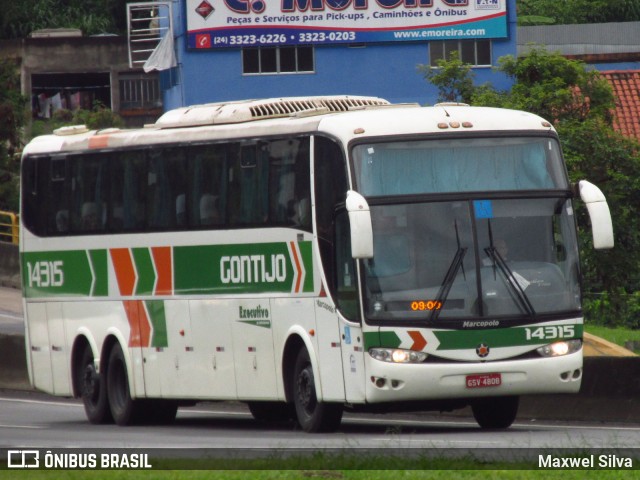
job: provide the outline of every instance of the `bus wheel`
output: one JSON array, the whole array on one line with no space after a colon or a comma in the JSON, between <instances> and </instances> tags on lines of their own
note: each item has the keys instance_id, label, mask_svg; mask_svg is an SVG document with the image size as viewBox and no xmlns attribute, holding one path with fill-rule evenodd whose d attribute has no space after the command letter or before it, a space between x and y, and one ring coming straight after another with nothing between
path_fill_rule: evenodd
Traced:
<instances>
[{"instance_id":1,"label":"bus wheel","mask_svg":"<svg viewBox=\"0 0 640 480\"><path fill-rule=\"evenodd\" d=\"M339 426L341 421L343 410L342 405L328 403L318 402L317 398L313 371L308 352L304 347L298 354L294 369L293 384L293 397L296 415L298 422L304 431L312 433L315 432L324 432L335 431Z\"/></svg>"},{"instance_id":2,"label":"bus wheel","mask_svg":"<svg viewBox=\"0 0 640 480\"><path fill-rule=\"evenodd\" d=\"M95 424L101 424L112 423L113 419L108 402L105 376L97 373L95 366L92 350L90 346L86 345L83 351L80 364L77 367L76 374L77 383L84 406L86 415L90 423Z\"/></svg>"},{"instance_id":3,"label":"bus wheel","mask_svg":"<svg viewBox=\"0 0 640 480\"><path fill-rule=\"evenodd\" d=\"M107 395L111 413L116 424L123 426L139 423L144 419L144 413L143 403L139 400L132 399L130 394L128 378L125 358L122 349L118 343L116 343L110 353L108 362L107 375Z\"/></svg>"},{"instance_id":4,"label":"bus wheel","mask_svg":"<svg viewBox=\"0 0 640 480\"><path fill-rule=\"evenodd\" d=\"M473 414L475 419L480 426L485 429L504 429L509 427L514 421L517 414L519 403L519 397L515 396L503 397L486 398L475 400L471 405Z\"/></svg>"},{"instance_id":5,"label":"bus wheel","mask_svg":"<svg viewBox=\"0 0 640 480\"><path fill-rule=\"evenodd\" d=\"M263 422L286 422L291 420L295 417L295 412L292 405L282 402L266 402L248 402L247 404L250 411L255 420Z\"/></svg>"}]
</instances>

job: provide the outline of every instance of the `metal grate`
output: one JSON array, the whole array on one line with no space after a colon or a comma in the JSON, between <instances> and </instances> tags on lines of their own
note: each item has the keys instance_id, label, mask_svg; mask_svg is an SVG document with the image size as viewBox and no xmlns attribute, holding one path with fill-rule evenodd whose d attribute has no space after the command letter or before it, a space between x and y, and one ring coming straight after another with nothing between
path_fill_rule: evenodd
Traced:
<instances>
[{"instance_id":1,"label":"metal grate","mask_svg":"<svg viewBox=\"0 0 640 480\"><path fill-rule=\"evenodd\" d=\"M202 125L216 125L247 122L272 118L287 117L299 117L324 114L335 112L345 112L351 110L390 105L389 101L374 97L328 96L326 97L300 97L280 98L200 105L180 108L166 112L154 125L160 128L173 128Z\"/></svg>"},{"instance_id":2,"label":"metal grate","mask_svg":"<svg viewBox=\"0 0 640 480\"><path fill-rule=\"evenodd\" d=\"M162 101L158 76L147 74L138 74L134 75L122 74L119 79L120 87L120 110L136 109L157 108L162 107Z\"/></svg>"},{"instance_id":3,"label":"metal grate","mask_svg":"<svg viewBox=\"0 0 640 480\"><path fill-rule=\"evenodd\" d=\"M341 97L339 98L323 98L304 100L290 100L282 99L275 101L267 101L250 107L251 115L255 119L280 116L290 116L298 114L308 113L341 112L365 107L387 105L390 103L386 100L374 98L357 98Z\"/></svg>"},{"instance_id":4,"label":"metal grate","mask_svg":"<svg viewBox=\"0 0 640 480\"><path fill-rule=\"evenodd\" d=\"M168 2L143 2L139 3L127 3L128 46L129 56L129 64L130 68L141 68L166 34L171 34L172 30L172 23L171 4Z\"/></svg>"}]
</instances>

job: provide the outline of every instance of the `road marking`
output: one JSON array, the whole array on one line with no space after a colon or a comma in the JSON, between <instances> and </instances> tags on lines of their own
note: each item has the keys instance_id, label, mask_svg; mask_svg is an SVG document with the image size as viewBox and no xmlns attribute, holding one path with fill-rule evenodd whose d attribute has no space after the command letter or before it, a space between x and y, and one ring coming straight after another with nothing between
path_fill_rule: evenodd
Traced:
<instances>
[{"instance_id":1,"label":"road marking","mask_svg":"<svg viewBox=\"0 0 640 480\"><path fill-rule=\"evenodd\" d=\"M83 407L83 404L71 403L67 403L52 401L39 400L19 399L12 398L0 397L0 401L8 402L21 403L33 404L44 405L49 405L71 407Z\"/></svg>"},{"instance_id":2,"label":"road marking","mask_svg":"<svg viewBox=\"0 0 640 480\"><path fill-rule=\"evenodd\" d=\"M22 321L23 319L23 315L8 311L4 310L0 310L0 316L14 320L18 320Z\"/></svg>"},{"instance_id":3,"label":"road marking","mask_svg":"<svg viewBox=\"0 0 640 480\"><path fill-rule=\"evenodd\" d=\"M22 425L14 425L0 424L0 428L15 429L42 429L47 428L44 426Z\"/></svg>"}]
</instances>

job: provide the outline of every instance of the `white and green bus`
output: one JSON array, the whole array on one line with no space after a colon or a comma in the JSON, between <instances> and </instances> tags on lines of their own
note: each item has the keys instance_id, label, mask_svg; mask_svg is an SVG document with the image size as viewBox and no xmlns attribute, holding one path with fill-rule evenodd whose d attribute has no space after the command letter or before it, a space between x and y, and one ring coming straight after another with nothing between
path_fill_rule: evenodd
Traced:
<instances>
[{"instance_id":1,"label":"white and green bus","mask_svg":"<svg viewBox=\"0 0 640 480\"><path fill-rule=\"evenodd\" d=\"M583 325L574 197L580 196L589 209L595 249L613 246L611 219L603 193L587 181L570 185L554 127L541 118L524 112L443 104L432 107L393 105L379 98L338 96L245 101L196 106L167 112L156 123L141 129L89 131L85 126L66 127L30 142L22 158L21 257L29 377L34 388L56 395L82 397L89 422L126 424L173 421L179 405L208 400L245 401L256 420L294 419L308 432L336 430L344 411L449 410L470 406L480 427L505 429L515 420L520 394L577 393L581 382Z\"/></svg>"}]
</instances>

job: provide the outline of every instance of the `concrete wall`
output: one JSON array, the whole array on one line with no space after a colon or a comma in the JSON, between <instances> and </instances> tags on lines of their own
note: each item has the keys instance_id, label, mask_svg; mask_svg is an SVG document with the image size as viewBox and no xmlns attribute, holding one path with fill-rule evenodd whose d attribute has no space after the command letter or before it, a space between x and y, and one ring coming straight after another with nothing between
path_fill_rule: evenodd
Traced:
<instances>
[{"instance_id":1,"label":"concrete wall","mask_svg":"<svg viewBox=\"0 0 640 480\"><path fill-rule=\"evenodd\" d=\"M128 126L139 127L147 123L153 123L163 111L159 108L139 109L124 111L120 108L120 74L125 73L139 73L143 70L130 68L127 37L106 36L102 37L63 37L31 38L0 41L0 58L15 60L21 75L21 92L28 97L32 94L32 75L41 74L109 74L111 109L121 114ZM150 77L157 73L150 73Z\"/></svg>"},{"instance_id":2,"label":"concrete wall","mask_svg":"<svg viewBox=\"0 0 640 480\"><path fill-rule=\"evenodd\" d=\"M109 73L111 87L112 107L113 111L119 111L119 102L120 94L119 90L118 73L129 70L128 59L127 39L123 37L78 37L60 38L30 38L18 40L0 42L0 58L14 58L20 62L21 76L21 89L23 94L30 95L32 90L31 75L49 73Z\"/></svg>"}]
</instances>

